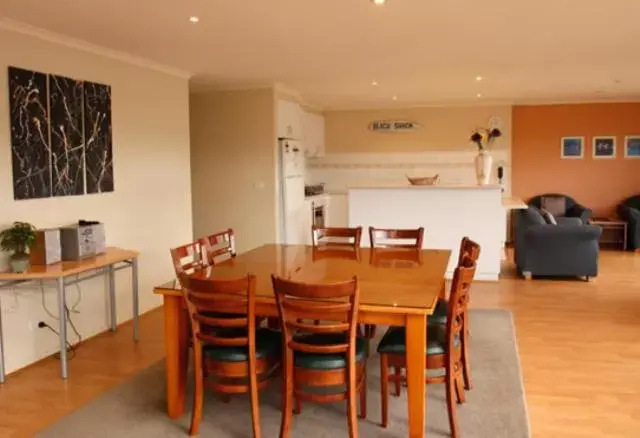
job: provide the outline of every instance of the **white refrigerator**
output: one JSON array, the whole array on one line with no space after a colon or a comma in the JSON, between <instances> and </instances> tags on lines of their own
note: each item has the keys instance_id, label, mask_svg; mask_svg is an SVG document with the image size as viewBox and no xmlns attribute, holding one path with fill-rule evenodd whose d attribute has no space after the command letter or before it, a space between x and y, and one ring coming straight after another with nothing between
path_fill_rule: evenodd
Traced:
<instances>
[{"instance_id":1,"label":"white refrigerator","mask_svg":"<svg viewBox=\"0 0 640 438\"><path fill-rule=\"evenodd\" d=\"M305 202L305 157L300 141L293 139L278 138L278 152L279 206L279 242L286 244L305 244L301 223L302 215L309 212L304 212Z\"/></svg>"}]
</instances>

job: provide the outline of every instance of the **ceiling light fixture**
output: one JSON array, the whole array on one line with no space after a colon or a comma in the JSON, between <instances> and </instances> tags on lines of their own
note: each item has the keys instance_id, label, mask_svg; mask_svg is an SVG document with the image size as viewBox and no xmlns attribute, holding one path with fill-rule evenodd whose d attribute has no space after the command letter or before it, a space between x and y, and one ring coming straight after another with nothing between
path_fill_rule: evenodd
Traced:
<instances>
[{"instance_id":1,"label":"ceiling light fixture","mask_svg":"<svg viewBox=\"0 0 640 438\"><path fill-rule=\"evenodd\" d=\"M372 2L376 5L384 5L386 2L386 0L372 0Z\"/></svg>"},{"instance_id":2,"label":"ceiling light fixture","mask_svg":"<svg viewBox=\"0 0 640 438\"><path fill-rule=\"evenodd\" d=\"M373 80L375 81L372 81L371 85L373 86L377 86L379 85L377 81Z\"/></svg>"},{"instance_id":3,"label":"ceiling light fixture","mask_svg":"<svg viewBox=\"0 0 640 438\"><path fill-rule=\"evenodd\" d=\"M477 97L480 98L483 96L481 93L477 93Z\"/></svg>"},{"instance_id":4,"label":"ceiling light fixture","mask_svg":"<svg viewBox=\"0 0 640 438\"><path fill-rule=\"evenodd\" d=\"M476 79L476 81L482 81L483 79L483 77L481 76L477 76Z\"/></svg>"},{"instance_id":5,"label":"ceiling light fixture","mask_svg":"<svg viewBox=\"0 0 640 438\"><path fill-rule=\"evenodd\" d=\"M393 96L392 99L392 100L397 101L398 99L398 97L397 96Z\"/></svg>"},{"instance_id":6,"label":"ceiling light fixture","mask_svg":"<svg viewBox=\"0 0 640 438\"><path fill-rule=\"evenodd\" d=\"M200 21L199 17L195 16L190 16L189 19L190 22L196 24L194 23L198 23Z\"/></svg>"}]
</instances>

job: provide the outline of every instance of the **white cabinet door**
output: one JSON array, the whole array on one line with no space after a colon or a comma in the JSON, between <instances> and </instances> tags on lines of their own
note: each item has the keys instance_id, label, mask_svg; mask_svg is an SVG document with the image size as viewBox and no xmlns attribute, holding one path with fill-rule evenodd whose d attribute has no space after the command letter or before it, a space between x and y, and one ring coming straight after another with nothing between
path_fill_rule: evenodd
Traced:
<instances>
[{"instance_id":1,"label":"white cabinet door","mask_svg":"<svg viewBox=\"0 0 640 438\"><path fill-rule=\"evenodd\" d=\"M324 142L325 136L324 117L321 115L305 112L303 117L304 123L303 122L304 134L304 146L308 156L315 157L324 155Z\"/></svg>"},{"instance_id":2,"label":"white cabinet door","mask_svg":"<svg viewBox=\"0 0 640 438\"><path fill-rule=\"evenodd\" d=\"M302 116L303 112L299 104L285 100L278 100L277 107L277 133L278 137L283 137L299 139L303 138Z\"/></svg>"},{"instance_id":3,"label":"white cabinet door","mask_svg":"<svg viewBox=\"0 0 640 438\"><path fill-rule=\"evenodd\" d=\"M348 227L348 215L347 194L335 194L328 197L328 207L326 211L327 217L327 226L334 227Z\"/></svg>"}]
</instances>

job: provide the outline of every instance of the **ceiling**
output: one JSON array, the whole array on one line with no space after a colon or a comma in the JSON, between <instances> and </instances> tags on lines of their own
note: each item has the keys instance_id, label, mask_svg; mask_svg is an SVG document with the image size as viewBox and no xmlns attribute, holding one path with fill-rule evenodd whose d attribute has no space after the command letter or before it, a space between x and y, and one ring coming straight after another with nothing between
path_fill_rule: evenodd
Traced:
<instances>
[{"instance_id":1,"label":"ceiling","mask_svg":"<svg viewBox=\"0 0 640 438\"><path fill-rule=\"evenodd\" d=\"M520 0L389 0L383 7L364 0L1 0L0 16L139 57L189 73L193 92L219 88L240 88L280 84L297 91L307 103L327 109L427 105L466 105L470 104L618 100L640 100L640 2L636 0L541 0L525 2ZM199 16L198 24L189 23L189 16Z\"/></svg>"}]
</instances>

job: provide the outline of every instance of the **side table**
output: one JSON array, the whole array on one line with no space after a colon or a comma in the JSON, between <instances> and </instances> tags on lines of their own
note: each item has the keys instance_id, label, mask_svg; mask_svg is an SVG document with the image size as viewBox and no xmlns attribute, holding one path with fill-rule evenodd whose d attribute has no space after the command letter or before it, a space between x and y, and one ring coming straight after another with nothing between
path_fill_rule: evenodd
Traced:
<instances>
[{"instance_id":1,"label":"side table","mask_svg":"<svg viewBox=\"0 0 640 438\"><path fill-rule=\"evenodd\" d=\"M628 225L626 221L614 218L596 218L591 218L590 223L602 227L602 235L600 241L601 246L611 246L616 247L622 250L627 250L627 229Z\"/></svg>"}]
</instances>

